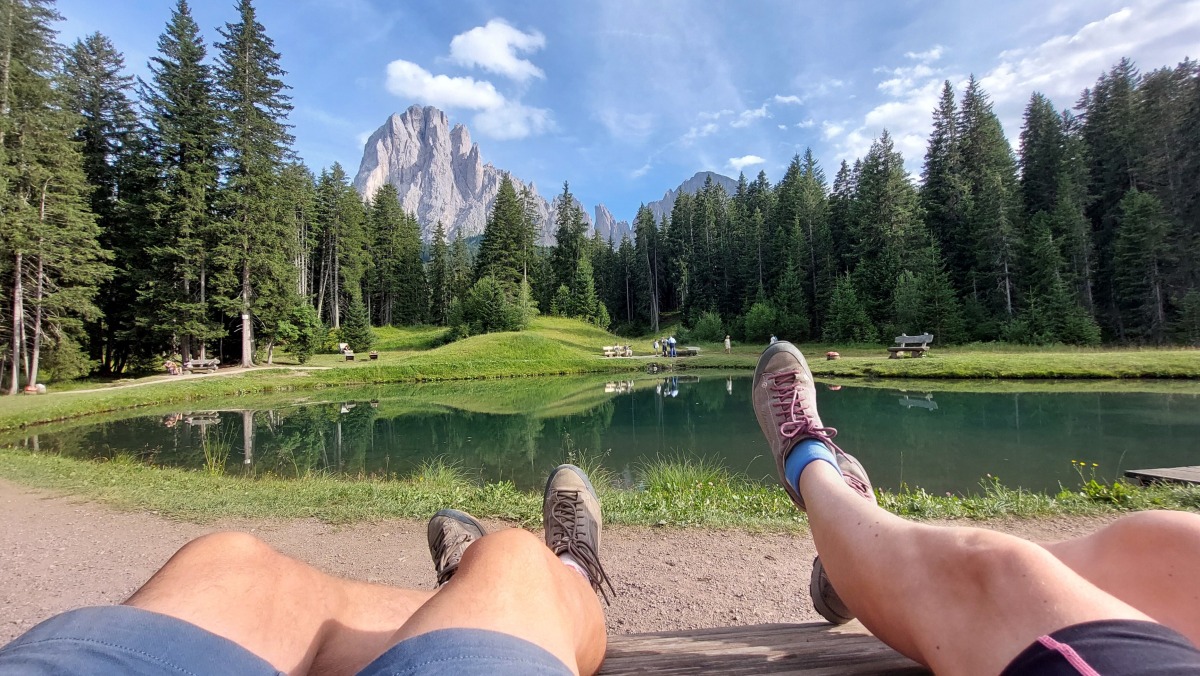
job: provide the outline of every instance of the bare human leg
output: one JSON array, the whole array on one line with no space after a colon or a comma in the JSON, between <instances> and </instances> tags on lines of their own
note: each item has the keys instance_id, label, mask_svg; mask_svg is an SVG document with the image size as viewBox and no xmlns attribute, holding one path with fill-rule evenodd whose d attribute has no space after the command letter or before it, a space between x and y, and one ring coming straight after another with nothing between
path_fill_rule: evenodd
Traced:
<instances>
[{"instance_id":1,"label":"bare human leg","mask_svg":"<svg viewBox=\"0 0 1200 676\"><path fill-rule=\"evenodd\" d=\"M182 619L233 641L270 662L276 668L292 675L313 672L338 675L356 673L389 647L395 632L434 592L393 588L332 577L278 552L251 535L240 533L218 533L198 538L183 547L124 604Z\"/></svg>"},{"instance_id":2,"label":"bare human leg","mask_svg":"<svg viewBox=\"0 0 1200 676\"><path fill-rule=\"evenodd\" d=\"M830 579L845 603L874 634L899 651L943 674L997 673L1040 636L1073 624L1102 619L1150 620L1148 616L1091 584L1041 547L1019 538L981 529L937 527L908 522L863 499L830 463L815 461L805 466L799 481L816 544Z\"/></svg>"},{"instance_id":3,"label":"bare human leg","mask_svg":"<svg viewBox=\"0 0 1200 676\"><path fill-rule=\"evenodd\" d=\"M1049 552L1087 581L1187 637L1194 644L1200 647L1200 580L1195 573L1200 567L1200 514L1172 511L1150 511L1128 515L1090 535L1057 543L1042 544Z\"/></svg>"},{"instance_id":4,"label":"bare human leg","mask_svg":"<svg viewBox=\"0 0 1200 676\"><path fill-rule=\"evenodd\" d=\"M474 542L466 551L452 580L417 611L392 639L396 642L444 628L471 628L497 631L530 641L553 654L577 674L593 674L602 662L606 646L603 612L595 593L586 579L556 558L543 541L530 533L519 529L509 529L489 534Z\"/></svg>"}]
</instances>

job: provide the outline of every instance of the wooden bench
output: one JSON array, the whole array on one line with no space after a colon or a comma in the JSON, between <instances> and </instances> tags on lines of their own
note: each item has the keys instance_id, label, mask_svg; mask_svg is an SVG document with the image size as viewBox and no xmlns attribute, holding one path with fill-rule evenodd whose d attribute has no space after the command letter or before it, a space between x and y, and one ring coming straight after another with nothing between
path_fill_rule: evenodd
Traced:
<instances>
[{"instance_id":1,"label":"wooden bench","mask_svg":"<svg viewBox=\"0 0 1200 676\"><path fill-rule=\"evenodd\" d=\"M369 353L369 356L370 360L376 360L380 357L378 351L374 351L374 350Z\"/></svg>"},{"instance_id":2,"label":"wooden bench","mask_svg":"<svg viewBox=\"0 0 1200 676\"><path fill-rule=\"evenodd\" d=\"M609 636L606 657L599 673L605 675L643 674L831 674L892 675L929 674L928 670L896 652L866 631L858 621L842 626L819 623L791 624L772 624Z\"/></svg>"},{"instance_id":3,"label":"wooden bench","mask_svg":"<svg viewBox=\"0 0 1200 676\"><path fill-rule=\"evenodd\" d=\"M895 338L895 346L887 348L890 354L888 359L897 359L905 356L922 357L929 348L928 344L932 342L935 337L931 334L924 334L913 336L903 334Z\"/></svg>"},{"instance_id":4,"label":"wooden bench","mask_svg":"<svg viewBox=\"0 0 1200 676\"><path fill-rule=\"evenodd\" d=\"M220 358L212 358L210 359L195 359L186 361L183 366L183 370L190 372L204 371L205 372L214 372L219 368Z\"/></svg>"},{"instance_id":5,"label":"wooden bench","mask_svg":"<svg viewBox=\"0 0 1200 676\"><path fill-rule=\"evenodd\" d=\"M700 352L700 348L692 346L686 347L676 347L676 355L680 357L691 356L699 356Z\"/></svg>"},{"instance_id":6,"label":"wooden bench","mask_svg":"<svg viewBox=\"0 0 1200 676\"><path fill-rule=\"evenodd\" d=\"M354 361L355 356L353 352L348 350L344 352L345 360L348 361Z\"/></svg>"},{"instance_id":7,"label":"wooden bench","mask_svg":"<svg viewBox=\"0 0 1200 676\"><path fill-rule=\"evenodd\" d=\"M631 347L627 345L613 345L611 346L604 346L602 349L605 357L631 357L634 355Z\"/></svg>"}]
</instances>

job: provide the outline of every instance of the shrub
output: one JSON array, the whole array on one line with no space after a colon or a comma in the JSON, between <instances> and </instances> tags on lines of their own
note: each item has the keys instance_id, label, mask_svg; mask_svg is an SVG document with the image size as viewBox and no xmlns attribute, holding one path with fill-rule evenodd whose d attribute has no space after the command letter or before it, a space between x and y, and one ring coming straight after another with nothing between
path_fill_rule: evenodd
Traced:
<instances>
[{"instance_id":1,"label":"shrub","mask_svg":"<svg viewBox=\"0 0 1200 676\"><path fill-rule=\"evenodd\" d=\"M767 342L777 329L777 314L775 308L769 303L760 301L753 304L746 314L743 321L746 341L752 343Z\"/></svg>"},{"instance_id":2,"label":"shrub","mask_svg":"<svg viewBox=\"0 0 1200 676\"><path fill-rule=\"evenodd\" d=\"M342 342L346 342L354 352L368 351L374 342L374 338L365 306L359 298L354 298L347 309L345 320L340 329L339 334Z\"/></svg>"},{"instance_id":3,"label":"shrub","mask_svg":"<svg viewBox=\"0 0 1200 676\"><path fill-rule=\"evenodd\" d=\"M705 311L700 314L688 336L688 340L703 342L719 342L724 339L725 333L722 320L719 314L713 311Z\"/></svg>"}]
</instances>

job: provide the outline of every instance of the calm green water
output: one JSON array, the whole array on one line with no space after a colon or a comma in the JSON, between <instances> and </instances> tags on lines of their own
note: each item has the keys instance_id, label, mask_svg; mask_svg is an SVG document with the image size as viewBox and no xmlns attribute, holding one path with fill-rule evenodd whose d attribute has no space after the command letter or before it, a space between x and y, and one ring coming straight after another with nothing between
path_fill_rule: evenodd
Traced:
<instances>
[{"instance_id":1,"label":"calm green water","mask_svg":"<svg viewBox=\"0 0 1200 676\"><path fill-rule=\"evenodd\" d=\"M456 462L485 480L509 480L524 488L539 486L547 470L579 451L597 454L630 485L637 485L639 465L656 456L695 455L718 459L732 470L755 478L774 477L774 466L750 407L750 378L707 375L607 383L593 379L551 379L403 387L350 393L348 400L254 410L252 398L232 401L247 410L185 410L163 415L97 423L16 440L26 446L77 457L131 455L156 465L201 468L208 463L222 466L226 472L295 476L314 471L348 475L405 475L424 462L440 456ZM817 396L824 421L840 429L839 443L863 461L876 485L893 489L905 484L934 491L971 492L989 472L1011 486L1048 491L1081 483L1070 460L1098 463L1097 476L1112 479L1127 469L1200 464L1200 395L1134 393L980 393L910 391L821 384Z\"/></svg>"}]
</instances>

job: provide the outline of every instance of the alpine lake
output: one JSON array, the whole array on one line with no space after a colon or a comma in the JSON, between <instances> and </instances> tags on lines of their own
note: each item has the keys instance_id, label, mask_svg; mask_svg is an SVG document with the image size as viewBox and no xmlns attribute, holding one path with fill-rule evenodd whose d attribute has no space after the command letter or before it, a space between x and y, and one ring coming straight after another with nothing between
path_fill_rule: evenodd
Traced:
<instances>
[{"instance_id":1,"label":"alpine lake","mask_svg":"<svg viewBox=\"0 0 1200 676\"><path fill-rule=\"evenodd\" d=\"M551 467L584 457L609 467L626 487L638 487L641 468L654 459L702 458L754 479L775 482L775 466L752 412L750 374L702 372L616 380L601 376L510 379L327 390L262 398L244 397L133 411L34 428L0 438L0 443L78 458L130 457L147 464L253 476L298 477L315 473L349 477L403 477L439 459L484 482L509 481L521 489L538 489ZM1200 384L1192 382L1032 382L847 381L817 383L819 408L825 424L838 428L837 443L864 462L876 486L887 489L922 488L934 493L978 493L990 475L1009 487L1049 493L1078 486L1088 478L1112 481L1129 469L1192 465L1200 461Z\"/></svg>"}]
</instances>

